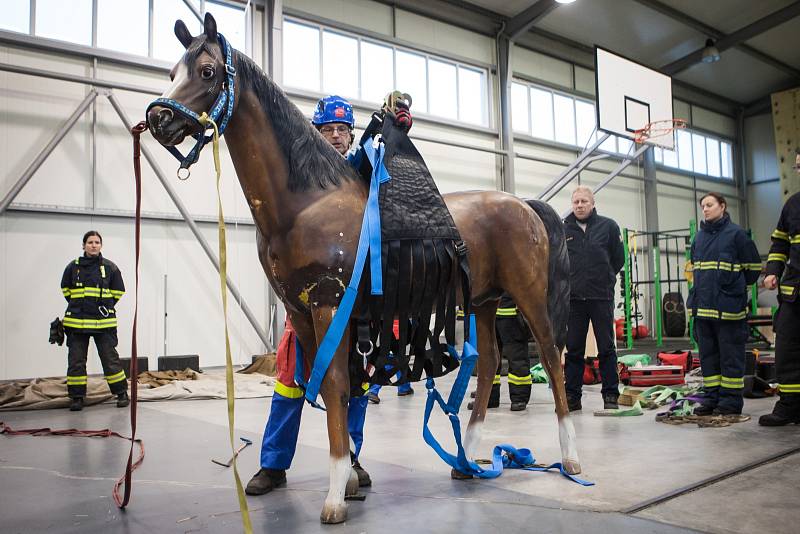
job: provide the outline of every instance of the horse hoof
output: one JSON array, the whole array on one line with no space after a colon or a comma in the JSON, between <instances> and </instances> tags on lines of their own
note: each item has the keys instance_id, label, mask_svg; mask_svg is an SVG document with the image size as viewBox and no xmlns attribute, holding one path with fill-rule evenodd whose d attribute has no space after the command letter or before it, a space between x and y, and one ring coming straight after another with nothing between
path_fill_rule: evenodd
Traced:
<instances>
[{"instance_id":1,"label":"horse hoof","mask_svg":"<svg viewBox=\"0 0 800 534\"><path fill-rule=\"evenodd\" d=\"M465 480L472 479L474 475L468 474L466 474L461 472L456 469L452 469L451 472L451 479L458 480Z\"/></svg>"},{"instance_id":2,"label":"horse hoof","mask_svg":"<svg viewBox=\"0 0 800 534\"><path fill-rule=\"evenodd\" d=\"M346 485L345 492L345 497L349 497L357 495L359 490L359 480L358 475L355 469L351 469L350 475Z\"/></svg>"},{"instance_id":3,"label":"horse hoof","mask_svg":"<svg viewBox=\"0 0 800 534\"><path fill-rule=\"evenodd\" d=\"M581 473L581 468L580 463L576 460L564 460L562 464L566 472L572 475L576 475Z\"/></svg>"},{"instance_id":4,"label":"horse hoof","mask_svg":"<svg viewBox=\"0 0 800 534\"><path fill-rule=\"evenodd\" d=\"M344 522L347 518L347 503L330 504L326 503L324 504L320 517L321 523L326 524L336 524Z\"/></svg>"}]
</instances>

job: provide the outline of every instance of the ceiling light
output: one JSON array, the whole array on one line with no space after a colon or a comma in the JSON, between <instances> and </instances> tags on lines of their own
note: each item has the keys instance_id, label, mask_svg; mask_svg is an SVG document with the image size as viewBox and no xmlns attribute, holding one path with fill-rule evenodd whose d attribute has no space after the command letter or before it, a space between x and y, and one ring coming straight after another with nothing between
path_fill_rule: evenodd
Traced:
<instances>
[{"instance_id":1,"label":"ceiling light","mask_svg":"<svg viewBox=\"0 0 800 534\"><path fill-rule=\"evenodd\" d=\"M714 44L714 40L708 38L702 51L701 60L705 63L712 63L718 61L720 58L720 52Z\"/></svg>"},{"instance_id":2,"label":"ceiling light","mask_svg":"<svg viewBox=\"0 0 800 534\"><path fill-rule=\"evenodd\" d=\"M555 3L564 4L569 4L574 2L577 0L554 0L557 2Z\"/></svg>"}]
</instances>

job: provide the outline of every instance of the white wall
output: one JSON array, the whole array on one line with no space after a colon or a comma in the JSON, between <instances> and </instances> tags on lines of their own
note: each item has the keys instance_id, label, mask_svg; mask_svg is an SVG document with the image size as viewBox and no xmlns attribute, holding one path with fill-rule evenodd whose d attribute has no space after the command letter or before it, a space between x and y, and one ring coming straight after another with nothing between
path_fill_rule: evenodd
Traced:
<instances>
[{"instance_id":1,"label":"white wall","mask_svg":"<svg viewBox=\"0 0 800 534\"><path fill-rule=\"evenodd\" d=\"M776 225L782 206L778 165L773 128L772 115L768 113L746 118L744 132L746 151L746 161L745 170L748 181L748 207L754 238L761 254L767 255L770 245L770 236Z\"/></svg>"}]
</instances>

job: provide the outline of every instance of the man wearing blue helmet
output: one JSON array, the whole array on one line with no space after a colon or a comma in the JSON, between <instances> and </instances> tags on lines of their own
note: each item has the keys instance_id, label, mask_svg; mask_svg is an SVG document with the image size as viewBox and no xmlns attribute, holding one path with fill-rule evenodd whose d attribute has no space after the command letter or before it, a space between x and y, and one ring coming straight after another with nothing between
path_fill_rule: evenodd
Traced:
<instances>
[{"instance_id":1,"label":"man wearing blue helmet","mask_svg":"<svg viewBox=\"0 0 800 534\"><path fill-rule=\"evenodd\" d=\"M296 448L304 399L302 391L293 380L296 360L294 330L287 318L285 330L277 350L277 382L273 396L270 412L263 436L260 460L261 469L248 482L245 491L248 495L261 495L286 484L286 471L290 467ZM319 100L311 122L325 139L345 158L353 142L354 117L352 105L342 97L331 95ZM350 398L348 410L348 429L352 442L351 459L361 487L371 486L371 478L357 460L363 441L363 431L367 405L367 395ZM411 127L412 119L407 107L397 110L395 123L404 126L407 130Z\"/></svg>"}]
</instances>

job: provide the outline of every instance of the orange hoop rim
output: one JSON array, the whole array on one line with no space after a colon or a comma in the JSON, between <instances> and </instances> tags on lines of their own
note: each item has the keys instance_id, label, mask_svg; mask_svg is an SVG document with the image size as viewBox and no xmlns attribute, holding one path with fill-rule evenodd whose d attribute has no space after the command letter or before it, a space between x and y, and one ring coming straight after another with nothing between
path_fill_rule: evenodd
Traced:
<instances>
[{"instance_id":1,"label":"orange hoop rim","mask_svg":"<svg viewBox=\"0 0 800 534\"><path fill-rule=\"evenodd\" d=\"M687 120L678 118L674 118L651 122L641 129L637 129L634 133L634 141L639 144L644 143L647 139L664 136L673 132L674 130L686 128L687 124Z\"/></svg>"}]
</instances>

